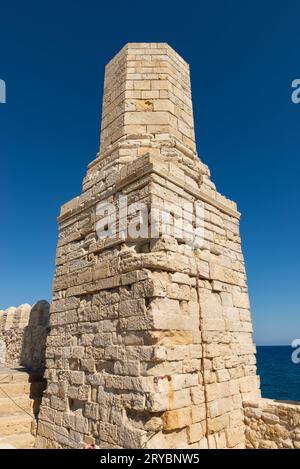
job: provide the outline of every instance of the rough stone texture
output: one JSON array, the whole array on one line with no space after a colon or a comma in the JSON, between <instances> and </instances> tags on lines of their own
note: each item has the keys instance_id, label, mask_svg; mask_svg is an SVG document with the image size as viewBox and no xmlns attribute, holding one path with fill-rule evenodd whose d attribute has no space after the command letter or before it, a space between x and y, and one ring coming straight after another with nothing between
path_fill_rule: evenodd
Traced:
<instances>
[{"instance_id":1,"label":"rough stone texture","mask_svg":"<svg viewBox=\"0 0 300 469\"><path fill-rule=\"evenodd\" d=\"M100 151L89 167L83 182L82 194L62 207L59 219L59 236L50 320L51 332L47 339L46 360L47 389L42 400L36 443L36 448L80 448L93 443L102 448L243 448L245 444L242 402L259 396L246 277L239 233L239 215L235 203L219 194L210 178L210 171L198 158L195 148L194 127L188 64L167 44L126 44L126 46L106 65ZM144 202L149 210L154 207L172 208L173 218L186 201L192 204L192 218L195 222L196 201L203 201L205 226L203 243L198 247L189 245L179 236L161 233L156 237L133 239L129 237L98 239L96 229L102 221L95 207L100 200L117 205L119 192L127 195L129 203Z\"/></svg>"},{"instance_id":2,"label":"rough stone texture","mask_svg":"<svg viewBox=\"0 0 300 469\"><path fill-rule=\"evenodd\" d=\"M49 314L50 304L43 300L38 302L32 307L27 304L20 305L18 308L12 307L0 312L0 362L7 365L24 366L29 370L38 371L43 371L45 364L45 355L46 337L48 332Z\"/></svg>"},{"instance_id":3,"label":"rough stone texture","mask_svg":"<svg viewBox=\"0 0 300 469\"><path fill-rule=\"evenodd\" d=\"M5 340L0 339L0 365L1 365L5 364L6 358L6 345L4 341Z\"/></svg>"},{"instance_id":4,"label":"rough stone texture","mask_svg":"<svg viewBox=\"0 0 300 469\"><path fill-rule=\"evenodd\" d=\"M246 447L252 449L300 449L300 405L292 402L282 402L269 399L260 399L258 400L243 403L245 416L245 425Z\"/></svg>"}]
</instances>

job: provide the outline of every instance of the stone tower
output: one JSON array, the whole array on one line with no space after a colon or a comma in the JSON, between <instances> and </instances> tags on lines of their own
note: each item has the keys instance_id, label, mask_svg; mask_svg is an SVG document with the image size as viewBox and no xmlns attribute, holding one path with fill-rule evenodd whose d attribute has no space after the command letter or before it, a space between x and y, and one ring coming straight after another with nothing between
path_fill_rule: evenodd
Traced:
<instances>
[{"instance_id":1,"label":"stone tower","mask_svg":"<svg viewBox=\"0 0 300 469\"><path fill-rule=\"evenodd\" d=\"M100 151L88 168L81 195L62 207L59 219L59 237L51 314L51 331L47 341L46 362L47 389L43 399L37 429L36 448L80 448L93 443L102 448L244 448L244 432L242 401L259 397L259 390L244 262L239 235L239 215L236 204L218 193L210 178L209 169L197 158L191 97L189 65L166 43L129 43L107 65L105 74Z\"/></svg>"}]
</instances>

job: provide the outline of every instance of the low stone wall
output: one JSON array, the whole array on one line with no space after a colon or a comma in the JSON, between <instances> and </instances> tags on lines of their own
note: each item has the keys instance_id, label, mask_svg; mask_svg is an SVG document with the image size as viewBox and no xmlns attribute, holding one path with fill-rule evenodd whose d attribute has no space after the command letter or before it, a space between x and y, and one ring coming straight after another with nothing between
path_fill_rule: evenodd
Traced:
<instances>
[{"instance_id":1,"label":"low stone wall","mask_svg":"<svg viewBox=\"0 0 300 469\"><path fill-rule=\"evenodd\" d=\"M45 353L46 339L48 331L50 304L46 301L38 301L32 308L29 304L20 305L18 308L12 307L0 311L0 363L10 366L23 366L30 370L37 371L43 371L45 363Z\"/></svg>"},{"instance_id":2,"label":"low stone wall","mask_svg":"<svg viewBox=\"0 0 300 469\"><path fill-rule=\"evenodd\" d=\"M300 403L277 401L269 399L260 399L243 403L245 418L245 427L246 447L252 449L300 449Z\"/></svg>"}]
</instances>

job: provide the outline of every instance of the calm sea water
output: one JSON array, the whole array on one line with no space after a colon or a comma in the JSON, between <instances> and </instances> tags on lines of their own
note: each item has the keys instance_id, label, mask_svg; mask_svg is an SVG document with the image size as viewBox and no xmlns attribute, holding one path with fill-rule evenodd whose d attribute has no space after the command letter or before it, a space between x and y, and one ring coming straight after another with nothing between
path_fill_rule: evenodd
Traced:
<instances>
[{"instance_id":1,"label":"calm sea water","mask_svg":"<svg viewBox=\"0 0 300 469\"><path fill-rule=\"evenodd\" d=\"M263 397L281 400L293 400L300 401L300 363L295 365L292 361L291 356L295 349L289 346L257 346L257 366L261 381L261 389Z\"/></svg>"}]
</instances>

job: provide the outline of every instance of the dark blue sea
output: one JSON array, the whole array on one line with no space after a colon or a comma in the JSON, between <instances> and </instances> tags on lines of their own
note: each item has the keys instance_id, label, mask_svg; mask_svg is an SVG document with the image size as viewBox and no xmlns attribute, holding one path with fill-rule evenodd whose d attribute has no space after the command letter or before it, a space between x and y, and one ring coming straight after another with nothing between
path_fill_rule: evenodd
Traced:
<instances>
[{"instance_id":1,"label":"dark blue sea","mask_svg":"<svg viewBox=\"0 0 300 469\"><path fill-rule=\"evenodd\" d=\"M257 346L257 366L261 381L261 389L263 397L281 400L291 400L300 401L300 364L294 364L291 357L293 352L298 350L288 346ZM298 355L300 359L300 350Z\"/></svg>"}]
</instances>

